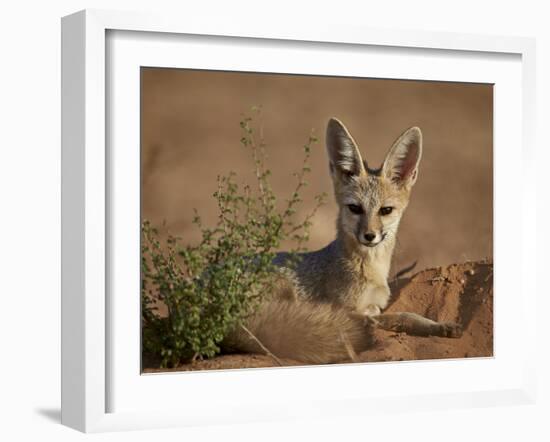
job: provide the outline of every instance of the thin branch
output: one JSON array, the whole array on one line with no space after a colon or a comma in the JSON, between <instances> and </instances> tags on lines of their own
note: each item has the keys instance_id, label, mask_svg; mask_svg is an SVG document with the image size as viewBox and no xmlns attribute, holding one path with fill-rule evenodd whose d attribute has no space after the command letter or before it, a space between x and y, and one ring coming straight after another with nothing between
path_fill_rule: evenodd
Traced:
<instances>
[{"instance_id":1,"label":"thin branch","mask_svg":"<svg viewBox=\"0 0 550 442\"><path fill-rule=\"evenodd\" d=\"M266 354L272 358L279 366L283 366L283 364L280 359L275 356L268 348L264 346L260 340L245 326L242 324L240 324L240 327L248 334L250 338L258 344Z\"/></svg>"},{"instance_id":2,"label":"thin branch","mask_svg":"<svg viewBox=\"0 0 550 442\"><path fill-rule=\"evenodd\" d=\"M353 348L350 341L345 333L341 332L340 335L342 341L351 360L356 363L360 361L357 354Z\"/></svg>"},{"instance_id":3,"label":"thin branch","mask_svg":"<svg viewBox=\"0 0 550 442\"><path fill-rule=\"evenodd\" d=\"M402 276L408 273L413 270L416 266L417 265L417 261L416 261L410 265L409 266L402 269L397 272L391 282L393 282L397 280Z\"/></svg>"}]
</instances>

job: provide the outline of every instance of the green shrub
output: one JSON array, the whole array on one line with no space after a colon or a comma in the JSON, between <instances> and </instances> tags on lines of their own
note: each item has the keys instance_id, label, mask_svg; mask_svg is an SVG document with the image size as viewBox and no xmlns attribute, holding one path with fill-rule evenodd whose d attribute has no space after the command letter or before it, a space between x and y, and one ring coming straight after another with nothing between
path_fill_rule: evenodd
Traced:
<instances>
[{"instance_id":1,"label":"green shrub","mask_svg":"<svg viewBox=\"0 0 550 442\"><path fill-rule=\"evenodd\" d=\"M243 135L240 144L250 152L256 179L255 187L238 184L234 172L218 178L218 189L214 194L219 210L217 223L211 227L204 226L196 210L193 222L201 231L202 239L197 246L182 245L180 239L169 234L166 241L161 241L159 231L146 220L142 221L142 343L144 352L160 361L161 367L171 367L197 358L212 357L220 351L220 344L231 328L241 326L242 322L257 306L261 296L267 296L276 278L272 261L283 240L293 240L292 255L298 260L298 252L305 250L311 219L325 198L324 194L316 196L316 206L304 219L297 222L294 216L304 187L306 174L310 171L309 162L311 147L318 140L311 134L303 147L304 155L301 169L294 174L297 181L295 190L283 204L279 204L269 182L270 172L266 165L266 145L261 131L254 128L252 117L246 117L240 123ZM159 315L158 304L165 304L167 315ZM259 114L259 109L253 108L254 113Z\"/></svg>"}]
</instances>

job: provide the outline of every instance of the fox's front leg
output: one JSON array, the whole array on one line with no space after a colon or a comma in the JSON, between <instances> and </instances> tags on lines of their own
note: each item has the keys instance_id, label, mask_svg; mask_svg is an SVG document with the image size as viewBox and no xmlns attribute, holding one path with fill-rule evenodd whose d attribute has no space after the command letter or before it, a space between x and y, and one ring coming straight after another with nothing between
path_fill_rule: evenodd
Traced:
<instances>
[{"instance_id":1,"label":"fox's front leg","mask_svg":"<svg viewBox=\"0 0 550 442\"><path fill-rule=\"evenodd\" d=\"M390 288L386 285L368 285L362 296L358 300L354 310L361 315L370 317L379 315L381 312L387 305L391 295Z\"/></svg>"},{"instance_id":2,"label":"fox's front leg","mask_svg":"<svg viewBox=\"0 0 550 442\"><path fill-rule=\"evenodd\" d=\"M392 313L380 314L372 319L376 326L386 330L398 332L403 332L410 335L419 336L434 336L454 338L460 338L462 335L462 328L459 324L451 322L437 322L412 312L400 312L398 313Z\"/></svg>"}]
</instances>

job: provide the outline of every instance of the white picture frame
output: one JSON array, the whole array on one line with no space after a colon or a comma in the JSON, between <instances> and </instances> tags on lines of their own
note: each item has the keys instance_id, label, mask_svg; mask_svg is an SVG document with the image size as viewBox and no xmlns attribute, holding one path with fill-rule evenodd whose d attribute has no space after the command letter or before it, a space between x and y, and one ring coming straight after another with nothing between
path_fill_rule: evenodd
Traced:
<instances>
[{"instance_id":1,"label":"white picture frame","mask_svg":"<svg viewBox=\"0 0 550 442\"><path fill-rule=\"evenodd\" d=\"M105 127L116 111L109 108L109 82L117 80L107 65L120 53L109 50L108 34L139 32L144 41L154 35L184 39L188 36L215 36L225 41L284 42L285 46L337 44L341 48L374 47L382 53L393 48L430 51L434 59L450 54L468 53L481 62L495 54L513 57L521 70L512 74L518 89L510 91L520 107L505 117L506 110L495 104L495 119L509 118L510 141L517 141L515 150L521 155L523 174L533 167L534 151L535 44L533 39L408 31L399 32L338 26L299 26L259 23L212 23L206 18L177 18L109 11L87 10L63 18L62 25L62 393L62 423L85 432L207 424L213 422L243 422L301 417L364 414L372 412L532 403L535 396L534 348L526 347L517 352L513 365L503 351L490 361L471 361L459 366L460 362L438 363L384 364L384 371L406 370L422 377L430 370L444 370L449 374L467 370L469 374L511 369L505 380L483 387L481 383L464 384L452 392L440 390L437 384L425 390L367 392L360 387L351 395L348 389L328 389L326 393L317 393L307 380L315 377L309 368L237 371L230 373L187 374L187 381L218 394L230 377L232 385L261 387L269 382L289 382L303 387L304 400L291 396L262 402L252 393L228 397L221 394L219 403L199 404L193 409L173 406L159 408L112 406L112 391L119 386L112 380L122 378L113 374L121 364L113 362L125 356L114 352L110 336L115 334L113 304L107 295L112 286L110 264L113 243L118 231L112 217L118 200L111 187L118 173L108 148L113 136ZM533 242L520 242L515 251L521 262L519 277L506 289L513 258L499 246L499 232L495 230L495 259L498 263L495 272L495 292L517 289L521 293L517 300L514 327L524 335L535 335L534 310L536 305L534 280L527 277L535 252ZM351 385L358 383L367 366L353 364L347 367L314 367L327 380L340 370ZM536 192L526 185L516 191L521 203L523 221L534 216ZM517 164L500 158L495 164L495 224L499 223L499 189L505 189L498 177ZM511 317L514 305L503 298L501 316L495 318L495 336L509 336L509 327L504 320ZM133 372L140 382L174 388L173 375L141 376ZM143 398L151 404L145 385L143 392L130 383L116 395L129 395L132 388L140 393L126 399L127 404ZM498 129L495 133L495 151L505 145ZM367 370L380 370L381 364L371 364ZM528 227L524 221L522 233Z\"/></svg>"}]
</instances>

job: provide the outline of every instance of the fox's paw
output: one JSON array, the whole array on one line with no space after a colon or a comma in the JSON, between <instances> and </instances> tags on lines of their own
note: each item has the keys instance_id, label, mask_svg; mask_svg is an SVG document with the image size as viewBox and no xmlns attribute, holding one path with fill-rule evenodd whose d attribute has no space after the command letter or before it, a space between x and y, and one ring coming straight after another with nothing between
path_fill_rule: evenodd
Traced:
<instances>
[{"instance_id":1,"label":"fox's paw","mask_svg":"<svg viewBox=\"0 0 550 442\"><path fill-rule=\"evenodd\" d=\"M369 304L366 308L363 314L368 317L372 317L375 316L380 315L381 311L380 307L377 305L373 304Z\"/></svg>"},{"instance_id":2,"label":"fox's paw","mask_svg":"<svg viewBox=\"0 0 550 442\"><path fill-rule=\"evenodd\" d=\"M445 323L440 323L440 328L441 334L439 335L443 337L454 338L459 338L462 336L463 332L462 326L459 324L451 322L443 322Z\"/></svg>"}]
</instances>

